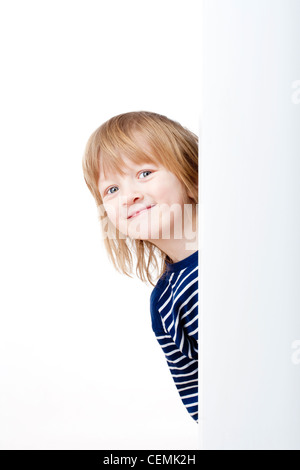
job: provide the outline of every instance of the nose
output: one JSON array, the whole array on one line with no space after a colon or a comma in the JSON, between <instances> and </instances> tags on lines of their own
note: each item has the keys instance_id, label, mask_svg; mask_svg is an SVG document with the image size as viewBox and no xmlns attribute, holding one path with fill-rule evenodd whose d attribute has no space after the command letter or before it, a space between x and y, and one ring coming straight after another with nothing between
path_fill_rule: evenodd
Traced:
<instances>
[{"instance_id":1,"label":"nose","mask_svg":"<svg viewBox=\"0 0 300 470\"><path fill-rule=\"evenodd\" d=\"M131 181L128 181L128 182L125 189L125 185L124 187L124 191L122 195L122 200L123 204L125 207L129 207L133 204L142 201L144 198L143 194L140 188L135 185L135 182Z\"/></svg>"},{"instance_id":2,"label":"nose","mask_svg":"<svg viewBox=\"0 0 300 470\"><path fill-rule=\"evenodd\" d=\"M130 194L124 196L124 201L123 205L127 207L129 207L133 204L143 201L144 197L141 192L137 191L131 191Z\"/></svg>"},{"instance_id":3,"label":"nose","mask_svg":"<svg viewBox=\"0 0 300 470\"><path fill-rule=\"evenodd\" d=\"M137 205L142 204L144 197L142 193L137 189L136 190L132 189L127 194L122 197L124 197L123 208L123 215L127 220L132 205Z\"/></svg>"}]
</instances>

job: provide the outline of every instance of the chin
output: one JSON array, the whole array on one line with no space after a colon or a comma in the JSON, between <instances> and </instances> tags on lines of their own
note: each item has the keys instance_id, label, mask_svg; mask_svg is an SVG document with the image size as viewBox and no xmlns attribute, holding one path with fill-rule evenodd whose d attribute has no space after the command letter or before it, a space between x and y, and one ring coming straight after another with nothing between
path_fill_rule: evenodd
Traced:
<instances>
[{"instance_id":1,"label":"chin","mask_svg":"<svg viewBox=\"0 0 300 470\"><path fill-rule=\"evenodd\" d=\"M142 240L146 241L150 239L150 234L146 233L142 233L130 232L129 230L128 237L132 238L130 239L138 240Z\"/></svg>"}]
</instances>

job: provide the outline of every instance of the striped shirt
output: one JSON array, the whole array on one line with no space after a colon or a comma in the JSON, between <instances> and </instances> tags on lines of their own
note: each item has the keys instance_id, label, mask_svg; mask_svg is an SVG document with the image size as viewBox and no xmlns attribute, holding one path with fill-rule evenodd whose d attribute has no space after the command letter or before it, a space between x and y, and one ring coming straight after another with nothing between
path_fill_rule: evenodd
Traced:
<instances>
[{"instance_id":1,"label":"striped shirt","mask_svg":"<svg viewBox=\"0 0 300 470\"><path fill-rule=\"evenodd\" d=\"M168 366L181 399L187 410L193 419L198 423L198 251L180 261L172 264L166 260L166 270L160 278L151 293L150 304L152 327L158 342L163 350Z\"/></svg>"}]
</instances>

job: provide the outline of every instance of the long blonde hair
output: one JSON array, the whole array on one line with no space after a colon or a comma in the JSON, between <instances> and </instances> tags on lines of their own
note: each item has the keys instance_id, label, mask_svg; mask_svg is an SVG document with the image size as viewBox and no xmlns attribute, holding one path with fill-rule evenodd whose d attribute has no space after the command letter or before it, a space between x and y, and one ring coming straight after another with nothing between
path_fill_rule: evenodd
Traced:
<instances>
[{"instance_id":1,"label":"long blonde hair","mask_svg":"<svg viewBox=\"0 0 300 470\"><path fill-rule=\"evenodd\" d=\"M187 192L191 194L193 203L198 204L198 137L192 132L177 122L157 113L145 111L137 111L117 115L105 122L92 133L86 145L82 161L83 172L85 181L96 202L97 208L103 208L103 202L98 185L100 173L100 150L101 152L101 161L104 172L109 171L119 174L124 174L125 165L120 154L124 154L136 164L145 159L161 164L181 181ZM150 281L151 286L165 272L167 255L149 241L121 237L119 231L114 227L117 236L113 238L105 236L104 225L110 224L105 209L99 216L106 249L110 260L118 271L130 277L133 272L133 264L132 251L136 256L136 276L144 282ZM151 154L137 142L137 135L141 136L151 149ZM151 273L151 266L159 271L155 276Z\"/></svg>"}]
</instances>

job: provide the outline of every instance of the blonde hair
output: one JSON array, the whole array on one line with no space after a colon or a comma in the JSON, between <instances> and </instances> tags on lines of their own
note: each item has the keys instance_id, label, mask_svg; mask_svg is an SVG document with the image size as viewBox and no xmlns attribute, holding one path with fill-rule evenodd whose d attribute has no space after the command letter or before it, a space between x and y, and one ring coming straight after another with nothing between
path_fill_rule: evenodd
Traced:
<instances>
[{"instance_id":1,"label":"blonde hair","mask_svg":"<svg viewBox=\"0 0 300 470\"><path fill-rule=\"evenodd\" d=\"M124 175L125 164L120 153L125 155L136 164L145 159L162 165L179 179L185 188L191 194L193 203L198 204L198 137L192 132L177 122L163 115L146 111L137 111L117 115L105 122L92 133L86 145L82 163L84 178L87 185L95 200L97 207L103 207L103 202L98 185L100 173L100 150L101 152L101 162L104 172L109 171ZM153 287L156 280L166 271L165 259L171 262L168 256L149 241L129 238L120 238L120 232L114 227L116 238L104 237L104 242L109 258L116 269L130 277L133 271L133 261L131 251L136 254L136 276L144 282L148 280ZM104 236L104 219L106 224L111 225L105 210L99 217L103 234ZM151 153L137 142L137 136L141 136L151 149ZM150 271L151 266L160 271L154 278ZM162 263L159 269L159 259Z\"/></svg>"}]
</instances>

